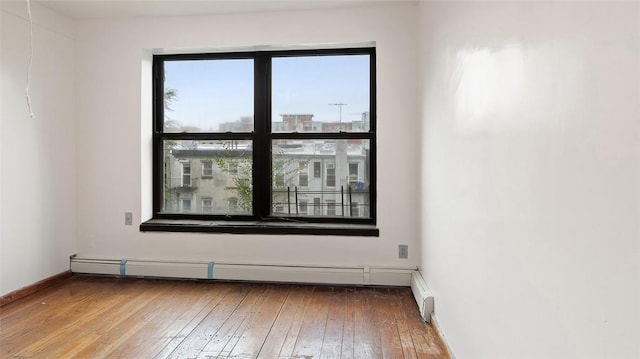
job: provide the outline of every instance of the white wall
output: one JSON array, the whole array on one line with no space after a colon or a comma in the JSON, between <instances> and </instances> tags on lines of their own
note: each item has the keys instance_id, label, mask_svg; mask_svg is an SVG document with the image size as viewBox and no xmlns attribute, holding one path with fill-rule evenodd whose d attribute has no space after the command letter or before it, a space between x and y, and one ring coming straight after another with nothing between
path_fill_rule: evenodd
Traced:
<instances>
[{"instance_id":1,"label":"white wall","mask_svg":"<svg viewBox=\"0 0 640 359\"><path fill-rule=\"evenodd\" d=\"M229 262L325 265L367 265L418 266L419 204L416 199L419 188L419 166L417 162L420 134L415 130L418 110L416 69L417 5L404 5L305 11L287 11L206 16L93 20L79 22L77 44L78 138L78 229L79 253L82 257L209 260ZM378 178L379 238L159 233L140 233L137 226L124 226L124 211L133 211L136 224L146 219L150 203L150 89L149 52L154 49L179 49L366 42L376 40L378 59ZM402 261L396 257L400 243L409 245L411 258Z\"/></svg>"},{"instance_id":2,"label":"white wall","mask_svg":"<svg viewBox=\"0 0 640 359\"><path fill-rule=\"evenodd\" d=\"M420 14L422 137L422 248L421 269L435 295L436 316L457 358L639 358L640 344L640 227L640 3L519 3L479 2L475 3L422 3Z\"/></svg>"},{"instance_id":3,"label":"white wall","mask_svg":"<svg viewBox=\"0 0 640 359\"><path fill-rule=\"evenodd\" d=\"M35 119L30 118L25 98L25 91L29 53L29 35L25 3L1 3L1 114L0 137L1 189L0 194L2 206L0 229L0 296L69 269L69 256L75 252L76 201L75 130L75 60L72 22L38 6L33 5L34 29L34 52L30 91Z\"/></svg>"}]
</instances>

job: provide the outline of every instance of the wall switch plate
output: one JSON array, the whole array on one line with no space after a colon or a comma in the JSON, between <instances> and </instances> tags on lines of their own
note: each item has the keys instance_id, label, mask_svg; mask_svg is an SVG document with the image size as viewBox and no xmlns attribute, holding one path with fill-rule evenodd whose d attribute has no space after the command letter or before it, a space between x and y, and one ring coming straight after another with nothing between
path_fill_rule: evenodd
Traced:
<instances>
[{"instance_id":1,"label":"wall switch plate","mask_svg":"<svg viewBox=\"0 0 640 359\"><path fill-rule=\"evenodd\" d=\"M408 245L401 244L398 248L398 255L399 259L408 259Z\"/></svg>"},{"instance_id":2,"label":"wall switch plate","mask_svg":"<svg viewBox=\"0 0 640 359\"><path fill-rule=\"evenodd\" d=\"M133 224L132 213L133 212L125 212L125 225L131 225Z\"/></svg>"}]
</instances>

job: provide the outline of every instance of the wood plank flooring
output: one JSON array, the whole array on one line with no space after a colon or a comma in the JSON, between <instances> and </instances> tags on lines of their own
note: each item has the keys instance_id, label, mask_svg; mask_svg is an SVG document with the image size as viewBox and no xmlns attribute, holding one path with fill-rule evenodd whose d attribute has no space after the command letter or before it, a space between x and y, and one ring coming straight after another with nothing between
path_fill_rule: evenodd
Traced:
<instances>
[{"instance_id":1,"label":"wood plank flooring","mask_svg":"<svg viewBox=\"0 0 640 359\"><path fill-rule=\"evenodd\" d=\"M278 284L183 281L75 276L66 281L0 308L0 358L262 358L269 359L300 358L448 358L433 328L420 320L417 308L409 288L379 288L314 286Z\"/></svg>"}]
</instances>

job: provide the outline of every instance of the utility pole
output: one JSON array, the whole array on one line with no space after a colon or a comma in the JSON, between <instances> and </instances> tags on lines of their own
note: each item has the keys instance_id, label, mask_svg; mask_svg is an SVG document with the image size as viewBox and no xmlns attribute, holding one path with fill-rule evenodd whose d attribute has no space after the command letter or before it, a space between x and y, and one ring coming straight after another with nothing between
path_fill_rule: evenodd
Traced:
<instances>
[{"instance_id":1,"label":"utility pole","mask_svg":"<svg viewBox=\"0 0 640 359\"><path fill-rule=\"evenodd\" d=\"M339 110L339 122L342 122L342 107L348 105L345 103L341 103L341 102L339 103L331 103L328 105L338 106Z\"/></svg>"}]
</instances>

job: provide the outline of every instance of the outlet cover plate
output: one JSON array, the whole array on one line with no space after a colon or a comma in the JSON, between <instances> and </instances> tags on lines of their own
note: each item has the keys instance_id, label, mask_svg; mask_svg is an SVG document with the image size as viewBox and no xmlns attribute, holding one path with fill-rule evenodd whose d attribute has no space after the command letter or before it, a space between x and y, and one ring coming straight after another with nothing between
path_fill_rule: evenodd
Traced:
<instances>
[{"instance_id":1,"label":"outlet cover plate","mask_svg":"<svg viewBox=\"0 0 640 359\"><path fill-rule=\"evenodd\" d=\"M398 246L398 255L399 259L408 259L408 245L402 244Z\"/></svg>"}]
</instances>

